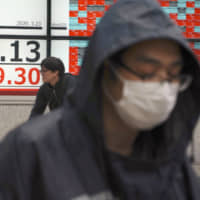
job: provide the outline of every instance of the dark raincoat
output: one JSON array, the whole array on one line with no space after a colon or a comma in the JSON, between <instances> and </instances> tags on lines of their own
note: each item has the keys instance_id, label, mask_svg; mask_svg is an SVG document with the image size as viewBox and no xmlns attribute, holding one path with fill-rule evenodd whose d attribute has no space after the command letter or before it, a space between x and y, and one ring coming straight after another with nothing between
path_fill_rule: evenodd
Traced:
<instances>
[{"instance_id":1,"label":"dark raincoat","mask_svg":"<svg viewBox=\"0 0 200 200\"><path fill-rule=\"evenodd\" d=\"M114 198L117 193L123 199L123 191L115 176L110 169L109 162L104 146L102 121L101 88L102 62L108 57L122 49L144 40L160 38L166 38L176 41L180 44L184 58L184 70L193 76L192 85L184 92L179 95L177 104L169 119L165 123L149 132L139 134L134 146L134 154L132 160L132 171L134 175L133 186L133 200L200 200L200 189L190 163L186 156L186 149L197 121L200 109L200 76L198 63L182 36L180 31L162 11L156 2L152 0L119 0L107 13L98 26L89 44L75 90L69 94L62 108L47 115L33 119L9 133L0 146L0 200L83 200L109 200Z\"/></svg>"},{"instance_id":2,"label":"dark raincoat","mask_svg":"<svg viewBox=\"0 0 200 200\"><path fill-rule=\"evenodd\" d=\"M67 90L71 90L75 84L75 76L71 75L70 73L66 73L61 77L54 87L47 83L44 83L40 88L37 94L35 103L31 111L30 117L28 118L32 118L39 115L43 114L47 106L48 106L50 110L53 110L57 108L63 104L64 97Z\"/></svg>"}]
</instances>

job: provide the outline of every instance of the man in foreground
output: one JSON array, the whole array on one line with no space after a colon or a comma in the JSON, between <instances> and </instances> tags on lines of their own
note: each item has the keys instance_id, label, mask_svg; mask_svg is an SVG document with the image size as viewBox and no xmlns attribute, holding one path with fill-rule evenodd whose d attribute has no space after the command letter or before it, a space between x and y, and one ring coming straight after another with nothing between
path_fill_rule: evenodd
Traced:
<instances>
[{"instance_id":1,"label":"man in foreground","mask_svg":"<svg viewBox=\"0 0 200 200\"><path fill-rule=\"evenodd\" d=\"M106 200L115 199L138 200L198 200L200 195L199 187L194 173L186 155L186 150L199 115L200 107L200 81L199 65L196 59L179 30L165 14L156 2L151 0L119 0L106 14L98 26L89 44L75 89L69 92L63 108L44 116L32 120L9 133L7 137L0 146L0 199L6 199L11 200L15 199L26 200L32 199L53 200L80 200L84 199Z\"/></svg>"}]
</instances>

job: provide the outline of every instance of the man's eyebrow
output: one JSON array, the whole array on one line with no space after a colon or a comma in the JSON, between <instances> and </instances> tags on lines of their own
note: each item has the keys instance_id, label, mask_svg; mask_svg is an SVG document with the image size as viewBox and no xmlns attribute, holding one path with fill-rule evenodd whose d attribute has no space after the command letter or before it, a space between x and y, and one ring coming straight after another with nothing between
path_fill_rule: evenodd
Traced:
<instances>
[{"instance_id":1,"label":"man's eyebrow","mask_svg":"<svg viewBox=\"0 0 200 200\"><path fill-rule=\"evenodd\" d=\"M178 59L171 64L173 65L181 65L181 67L184 63L182 59Z\"/></svg>"},{"instance_id":2,"label":"man's eyebrow","mask_svg":"<svg viewBox=\"0 0 200 200\"><path fill-rule=\"evenodd\" d=\"M148 63L151 63L159 65L163 64L158 60L157 59L146 56L139 56L135 58L137 59L135 60L140 61ZM178 59L173 61L170 65L174 66L177 65L183 65L183 63L184 63L182 58L178 58Z\"/></svg>"},{"instance_id":3,"label":"man's eyebrow","mask_svg":"<svg viewBox=\"0 0 200 200\"><path fill-rule=\"evenodd\" d=\"M149 63L159 64L163 64L158 60L153 58L151 58L147 56L139 56L135 58L137 59L135 60Z\"/></svg>"}]
</instances>

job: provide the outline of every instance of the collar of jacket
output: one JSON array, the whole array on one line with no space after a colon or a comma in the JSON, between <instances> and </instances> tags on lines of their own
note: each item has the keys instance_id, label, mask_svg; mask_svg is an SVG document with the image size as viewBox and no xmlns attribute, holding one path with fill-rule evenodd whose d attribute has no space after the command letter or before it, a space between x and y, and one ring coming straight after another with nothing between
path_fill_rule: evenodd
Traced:
<instances>
[{"instance_id":1,"label":"collar of jacket","mask_svg":"<svg viewBox=\"0 0 200 200\"><path fill-rule=\"evenodd\" d=\"M50 86L48 87L52 89L60 88L60 87L62 84L64 77L64 76L60 77L59 78L59 79L57 83L53 86L49 83L46 85Z\"/></svg>"}]
</instances>

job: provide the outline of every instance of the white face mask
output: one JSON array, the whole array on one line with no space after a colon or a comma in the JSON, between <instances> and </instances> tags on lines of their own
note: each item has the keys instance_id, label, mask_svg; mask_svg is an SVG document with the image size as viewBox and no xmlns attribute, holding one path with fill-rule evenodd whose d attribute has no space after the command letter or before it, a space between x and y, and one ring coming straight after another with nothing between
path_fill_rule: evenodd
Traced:
<instances>
[{"instance_id":1,"label":"white face mask","mask_svg":"<svg viewBox=\"0 0 200 200\"><path fill-rule=\"evenodd\" d=\"M123 90L121 99L118 101L114 100L108 92L106 88L104 87L105 92L110 99L113 103L120 117L126 124L134 129L142 130L146 130L151 129L165 121L169 116L173 109L176 103L179 87L179 83L174 83L162 82L164 83L156 82L146 82L126 80L121 77L120 78L123 83Z\"/></svg>"}]
</instances>

